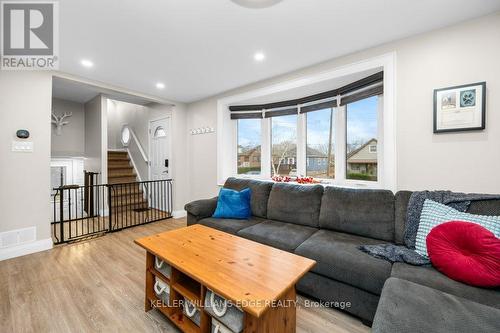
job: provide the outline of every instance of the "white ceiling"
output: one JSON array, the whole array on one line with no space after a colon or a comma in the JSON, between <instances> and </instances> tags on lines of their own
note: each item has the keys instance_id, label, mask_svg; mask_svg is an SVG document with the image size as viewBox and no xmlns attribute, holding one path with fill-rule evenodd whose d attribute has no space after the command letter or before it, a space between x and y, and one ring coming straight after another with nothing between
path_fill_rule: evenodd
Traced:
<instances>
[{"instance_id":1,"label":"white ceiling","mask_svg":"<svg viewBox=\"0 0 500 333\"><path fill-rule=\"evenodd\" d=\"M60 69L64 72L176 101L191 102L234 88L281 74L339 56L397 39L445 26L500 10L500 0L361 0L284 0L271 8L251 9L242 7L229 0L60 0ZM253 54L258 51L266 53L266 60L260 64L253 61ZM79 65L83 58L92 60L96 65L90 70ZM165 82L165 90L155 89L156 82Z\"/></svg>"}]
</instances>

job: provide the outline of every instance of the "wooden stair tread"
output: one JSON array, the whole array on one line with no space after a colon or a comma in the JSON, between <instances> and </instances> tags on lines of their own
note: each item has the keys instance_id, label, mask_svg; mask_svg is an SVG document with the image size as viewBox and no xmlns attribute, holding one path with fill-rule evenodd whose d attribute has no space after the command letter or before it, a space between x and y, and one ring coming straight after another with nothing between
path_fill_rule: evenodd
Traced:
<instances>
[{"instance_id":1,"label":"wooden stair tread","mask_svg":"<svg viewBox=\"0 0 500 333\"><path fill-rule=\"evenodd\" d=\"M108 161L129 161L129 160L128 156L115 156L111 157L108 157Z\"/></svg>"},{"instance_id":2,"label":"wooden stair tread","mask_svg":"<svg viewBox=\"0 0 500 333\"><path fill-rule=\"evenodd\" d=\"M111 165L125 165L129 166L130 164L130 160L128 159L108 159L108 166Z\"/></svg>"},{"instance_id":3,"label":"wooden stair tread","mask_svg":"<svg viewBox=\"0 0 500 333\"><path fill-rule=\"evenodd\" d=\"M108 163L108 172L109 170L120 169L133 168L130 164L126 163L120 164L112 164Z\"/></svg>"},{"instance_id":4,"label":"wooden stair tread","mask_svg":"<svg viewBox=\"0 0 500 333\"><path fill-rule=\"evenodd\" d=\"M114 199L112 201L112 207L127 206L128 206L135 205L133 206L140 205L147 205L147 201L143 198L125 197L123 197L118 200Z\"/></svg>"},{"instance_id":5,"label":"wooden stair tread","mask_svg":"<svg viewBox=\"0 0 500 333\"><path fill-rule=\"evenodd\" d=\"M108 162L108 171L113 170L122 169L126 169L130 168L133 169L133 167L128 163L118 164L109 164Z\"/></svg>"},{"instance_id":6,"label":"wooden stair tread","mask_svg":"<svg viewBox=\"0 0 500 333\"><path fill-rule=\"evenodd\" d=\"M133 171L125 172L118 172L114 171L110 173L108 173L108 178L114 178L131 177L136 177L136 175Z\"/></svg>"},{"instance_id":7,"label":"wooden stair tread","mask_svg":"<svg viewBox=\"0 0 500 333\"><path fill-rule=\"evenodd\" d=\"M112 197L116 197L132 195L136 196L143 195L143 191L137 188L116 188L112 193Z\"/></svg>"},{"instance_id":8,"label":"wooden stair tread","mask_svg":"<svg viewBox=\"0 0 500 333\"><path fill-rule=\"evenodd\" d=\"M137 182L137 178L134 167L132 166L127 152L123 151L108 151L108 184L115 184L128 183L124 185L117 185L112 187L111 195L112 197L111 206L114 211L120 213L124 213L131 212L137 209L149 209L148 199L144 198L144 193L141 187Z\"/></svg>"},{"instance_id":9,"label":"wooden stair tread","mask_svg":"<svg viewBox=\"0 0 500 333\"><path fill-rule=\"evenodd\" d=\"M108 177L108 182L111 184L130 183L136 182L137 180L135 176L130 176L126 177Z\"/></svg>"}]
</instances>

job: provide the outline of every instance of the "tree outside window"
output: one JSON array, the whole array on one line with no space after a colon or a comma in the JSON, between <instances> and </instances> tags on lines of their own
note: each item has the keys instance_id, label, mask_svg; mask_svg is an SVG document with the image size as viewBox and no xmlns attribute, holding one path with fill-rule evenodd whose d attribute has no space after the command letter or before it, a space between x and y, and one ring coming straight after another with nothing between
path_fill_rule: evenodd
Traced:
<instances>
[{"instance_id":1,"label":"tree outside window","mask_svg":"<svg viewBox=\"0 0 500 333\"><path fill-rule=\"evenodd\" d=\"M296 162L297 156L297 115L289 115L287 116L271 117L272 125L271 168L272 176L278 175L283 176L296 176L297 170Z\"/></svg>"}]
</instances>

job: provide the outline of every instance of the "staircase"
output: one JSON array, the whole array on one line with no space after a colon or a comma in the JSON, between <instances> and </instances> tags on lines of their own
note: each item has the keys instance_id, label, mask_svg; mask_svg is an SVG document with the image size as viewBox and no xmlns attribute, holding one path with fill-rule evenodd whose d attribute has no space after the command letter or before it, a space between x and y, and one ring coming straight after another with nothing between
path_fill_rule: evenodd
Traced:
<instances>
[{"instance_id":1,"label":"staircase","mask_svg":"<svg viewBox=\"0 0 500 333\"><path fill-rule=\"evenodd\" d=\"M133 182L137 181L137 176L132 166L131 166L129 157L127 151L108 151L108 183L112 184Z\"/></svg>"},{"instance_id":2,"label":"staircase","mask_svg":"<svg viewBox=\"0 0 500 333\"><path fill-rule=\"evenodd\" d=\"M141 188L140 188L138 184L129 184L132 183L137 182L137 176L132 166L127 151L108 151L108 184L124 184L122 185L115 185L111 193L112 197L112 207L115 212L140 211L148 208L148 203Z\"/></svg>"}]
</instances>

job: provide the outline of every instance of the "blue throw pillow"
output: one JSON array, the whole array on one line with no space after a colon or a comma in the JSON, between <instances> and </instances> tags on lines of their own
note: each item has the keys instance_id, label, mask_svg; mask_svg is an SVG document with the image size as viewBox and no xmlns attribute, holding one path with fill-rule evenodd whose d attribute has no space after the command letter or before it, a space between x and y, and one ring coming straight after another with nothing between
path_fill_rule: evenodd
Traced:
<instances>
[{"instance_id":1,"label":"blue throw pillow","mask_svg":"<svg viewBox=\"0 0 500 333\"><path fill-rule=\"evenodd\" d=\"M250 201L251 195L251 190L247 188L241 191L237 191L229 189L223 188L219 191L219 195L216 209L213 215L214 218L223 218L244 219L248 219L251 215Z\"/></svg>"}]
</instances>

